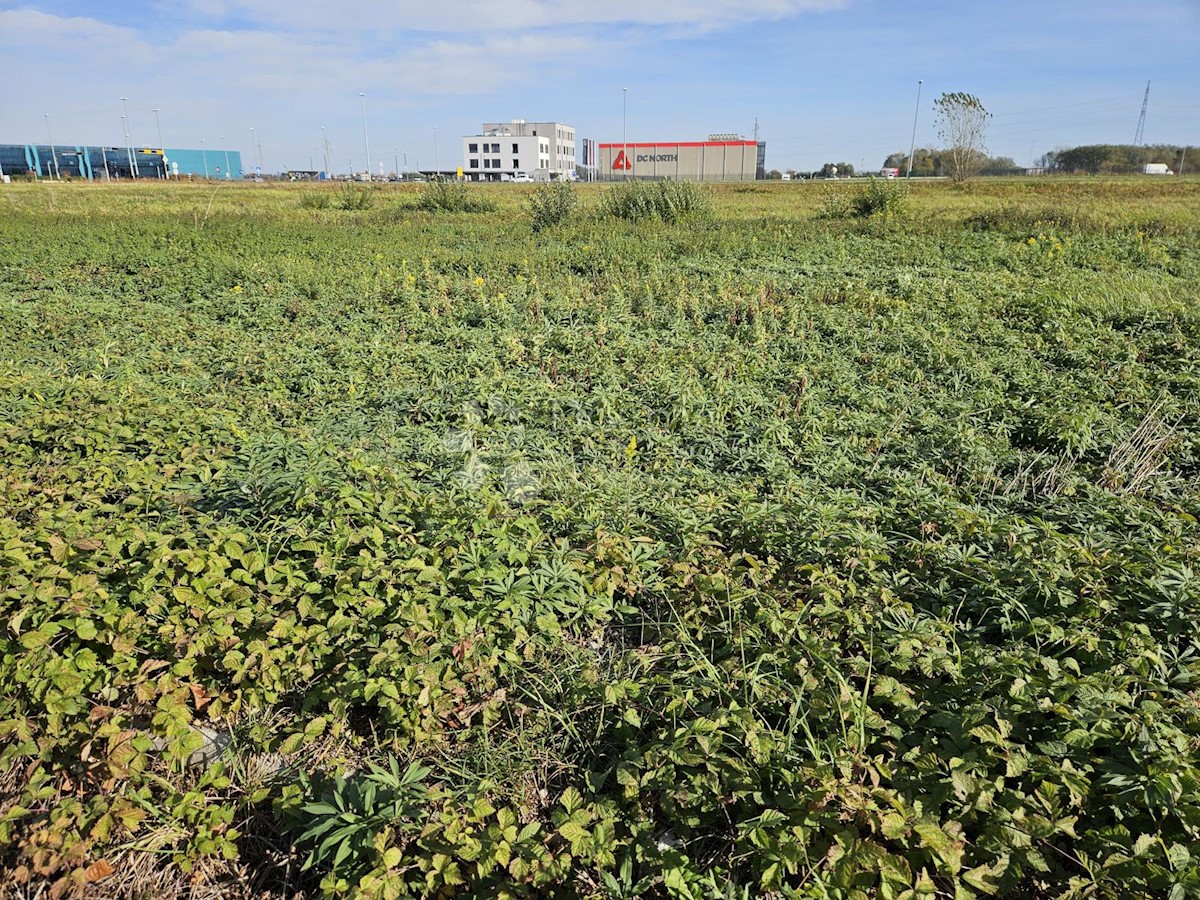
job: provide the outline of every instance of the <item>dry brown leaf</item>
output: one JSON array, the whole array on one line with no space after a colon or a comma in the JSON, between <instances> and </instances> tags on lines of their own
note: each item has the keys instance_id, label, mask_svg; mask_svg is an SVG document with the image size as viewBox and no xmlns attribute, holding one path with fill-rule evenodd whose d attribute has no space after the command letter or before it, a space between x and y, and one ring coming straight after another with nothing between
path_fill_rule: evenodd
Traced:
<instances>
[{"instance_id":1,"label":"dry brown leaf","mask_svg":"<svg viewBox=\"0 0 1200 900\"><path fill-rule=\"evenodd\" d=\"M196 711L201 712L210 703L212 699L201 685L193 684L189 684L189 688L191 693Z\"/></svg>"},{"instance_id":2,"label":"dry brown leaf","mask_svg":"<svg viewBox=\"0 0 1200 900\"><path fill-rule=\"evenodd\" d=\"M106 859L100 859L88 866L84 871L84 880L88 883L95 882L105 878L114 873L115 869Z\"/></svg>"}]
</instances>

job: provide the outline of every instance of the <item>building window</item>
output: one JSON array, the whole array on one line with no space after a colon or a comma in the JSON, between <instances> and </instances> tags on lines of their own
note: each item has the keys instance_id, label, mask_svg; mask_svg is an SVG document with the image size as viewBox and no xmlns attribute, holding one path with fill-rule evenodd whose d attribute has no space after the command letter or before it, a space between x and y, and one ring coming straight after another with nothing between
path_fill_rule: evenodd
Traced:
<instances>
[{"instance_id":1,"label":"building window","mask_svg":"<svg viewBox=\"0 0 1200 900\"><path fill-rule=\"evenodd\" d=\"M469 168L475 169L479 169L479 161L476 157L469 160Z\"/></svg>"},{"instance_id":2,"label":"building window","mask_svg":"<svg viewBox=\"0 0 1200 900\"><path fill-rule=\"evenodd\" d=\"M516 171L519 167L519 162L517 159L513 159L512 164L512 168Z\"/></svg>"},{"instance_id":3,"label":"building window","mask_svg":"<svg viewBox=\"0 0 1200 900\"><path fill-rule=\"evenodd\" d=\"M519 153L519 147L517 143L513 143L512 148L512 152L515 154Z\"/></svg>"},{"instance_id":4,"label":"building window","mask_svg":"<svg viewBox=\"0 0 1200 900\"><path fill-rule=\"evenodd\" d=\"M491 151L489 152L496 153L500 153L500 145L497 143L493 143L491 146Z\"/></svg>"},{"instance_id":5,"label":"building window","mask_svg":"<svg viewBox=\"0 0 1200 900\"><path fill-rule=\"evenodd\" d=\"M468 148L470 153L478 153L478 143L469 143Z\"/></svg>"}]
</instances>

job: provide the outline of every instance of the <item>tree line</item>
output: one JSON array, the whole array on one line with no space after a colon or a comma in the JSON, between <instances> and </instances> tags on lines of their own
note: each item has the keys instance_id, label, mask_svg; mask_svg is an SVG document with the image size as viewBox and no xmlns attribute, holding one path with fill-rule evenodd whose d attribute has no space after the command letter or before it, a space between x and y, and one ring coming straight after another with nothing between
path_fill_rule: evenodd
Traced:
<instances>
[{"instance_id":1,"label":"tree line","mask_svg":"<svg viewBox=\"0 0 1200 900\"><path fill-rule=\"evenodd\" d=\"M1200 158L1197 154L1197 148L1163 144L1138 146L1118 144L1097 144L1057 149L1044 154L1040 161L1046 171L1070 174L1128 174L1140 172L1145 164L1160 163L1168 165L1174 172L1181 173L1189 167L1188 160L1192 160L1192 165L1200 170Z\"/></svg>"}]
</instances>

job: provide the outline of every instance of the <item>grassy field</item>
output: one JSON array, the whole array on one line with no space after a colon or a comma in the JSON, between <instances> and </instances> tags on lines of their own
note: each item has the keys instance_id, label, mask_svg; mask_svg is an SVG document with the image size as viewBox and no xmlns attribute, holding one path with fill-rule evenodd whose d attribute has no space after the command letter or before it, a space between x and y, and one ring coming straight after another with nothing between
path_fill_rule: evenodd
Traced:
<instances>
[{"instance_id":1,"label":"grassy field","mask_svg":"<svg viewBox=\"0 0 1200 900\"><path fill-rule=\"evenodd\" d=\"M749 184L711 189L709 207L671 221L619 219L608 186L581 186L571 220L534 233L526 185L471 189L481 213L423 212L423 187L24 184L0 189L0 897L260 897L267 896L672 898L1170 897L1200 896L1200 180L1129 178L887 186L887 215L851 215L858 184Z\"/></svg>"}]
</instances>

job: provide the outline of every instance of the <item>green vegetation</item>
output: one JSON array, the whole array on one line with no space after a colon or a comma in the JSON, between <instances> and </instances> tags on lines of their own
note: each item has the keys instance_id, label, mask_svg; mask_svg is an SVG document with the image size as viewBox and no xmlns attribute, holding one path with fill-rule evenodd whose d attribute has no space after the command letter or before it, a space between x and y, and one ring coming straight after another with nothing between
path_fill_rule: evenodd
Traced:
<instances>
[{"instance_id":1,"label":"green vegetation","mask_svg":"<svg viewBox=\"0 0 1200 900\"><path fill-rule=\"evenodd\" d=\"M1188 159L1192 166L1200 164L1200 148L1169 145L1087 145L1060 149L1046 153L1041 161L1048 171L1068 173L1107 174L1126 174L1140 172L1143 166L1149 163L1162 163L1177 171L1189 170Z\"/></svg>"},{"instance_id":2,"label":"green vegetation","mask_svg":"<svg viewBox=\"0 0 1200 900\"><path fill-rule=\"evenodd\" d=\"M551 182L540 185L529 197L529 211L532 221L533 230L536 232L562 224L569 220L579 206L578 196L570 183L564 182Z\"/></svg>"},{"instance_id":3,"label":"green vegetation","mask_svg":"<svg viewBox=\"0 0 1200 900\"><path fill-rule=\"evenodd\" d=\"M495 210L495 204L480 195L478 191L474 191L462 182L435 178L423 186L415 208L428 212L464 212L473 213L490 212Z\"/></svg>"},{"instance_id":4,"label":"green vegetation","mask_svg":"<svg viewBox=\"0 0 1200 900\"><path fill-rule=\"evenodd\" d=\"M673 223L688 217L704 217L709 214L711 205L704 188L694 182L662 180L653 182L633 181L623 182L606 190L601 201L602 214L633 222L651 220Z\"/></svg>"},{"instance_id":5,"label":"green vegetation","mask_svg":"<svg viewBox=\"0 0 1200 900\"><path fill-rule=\"evenodd\" d=\"M822 186L789 184L705 190L711 214L670 223L693 199L625 220L626 198L682 193L680 186L579 186L580 212L538 235L534 187L465 187L487 213L416 209L433 186L378 188L372 208L344 208L337 189L254 185L13 185L0 191L0 789L0 889L30 896L268 896L672 898L1171 897L1200 893L1200 220L1200 183L1190 180L1014 180L912 186L903 218L822 218Z\"/></svg>"},{"instance_id":6,"label":"green vegetation","mask_svg":"<svg viewBox=\"0 0 1200 900\"><path fill-rule=\"evenodd\" d=\"M849 187L826 185L824 189L822 216L828 219L839 219L850 218L869 219L876 218L884 220L894 219L905 215L908 207L908 188L902 181L872 178L865 184Z\"/></svg>"}]
</instances>

